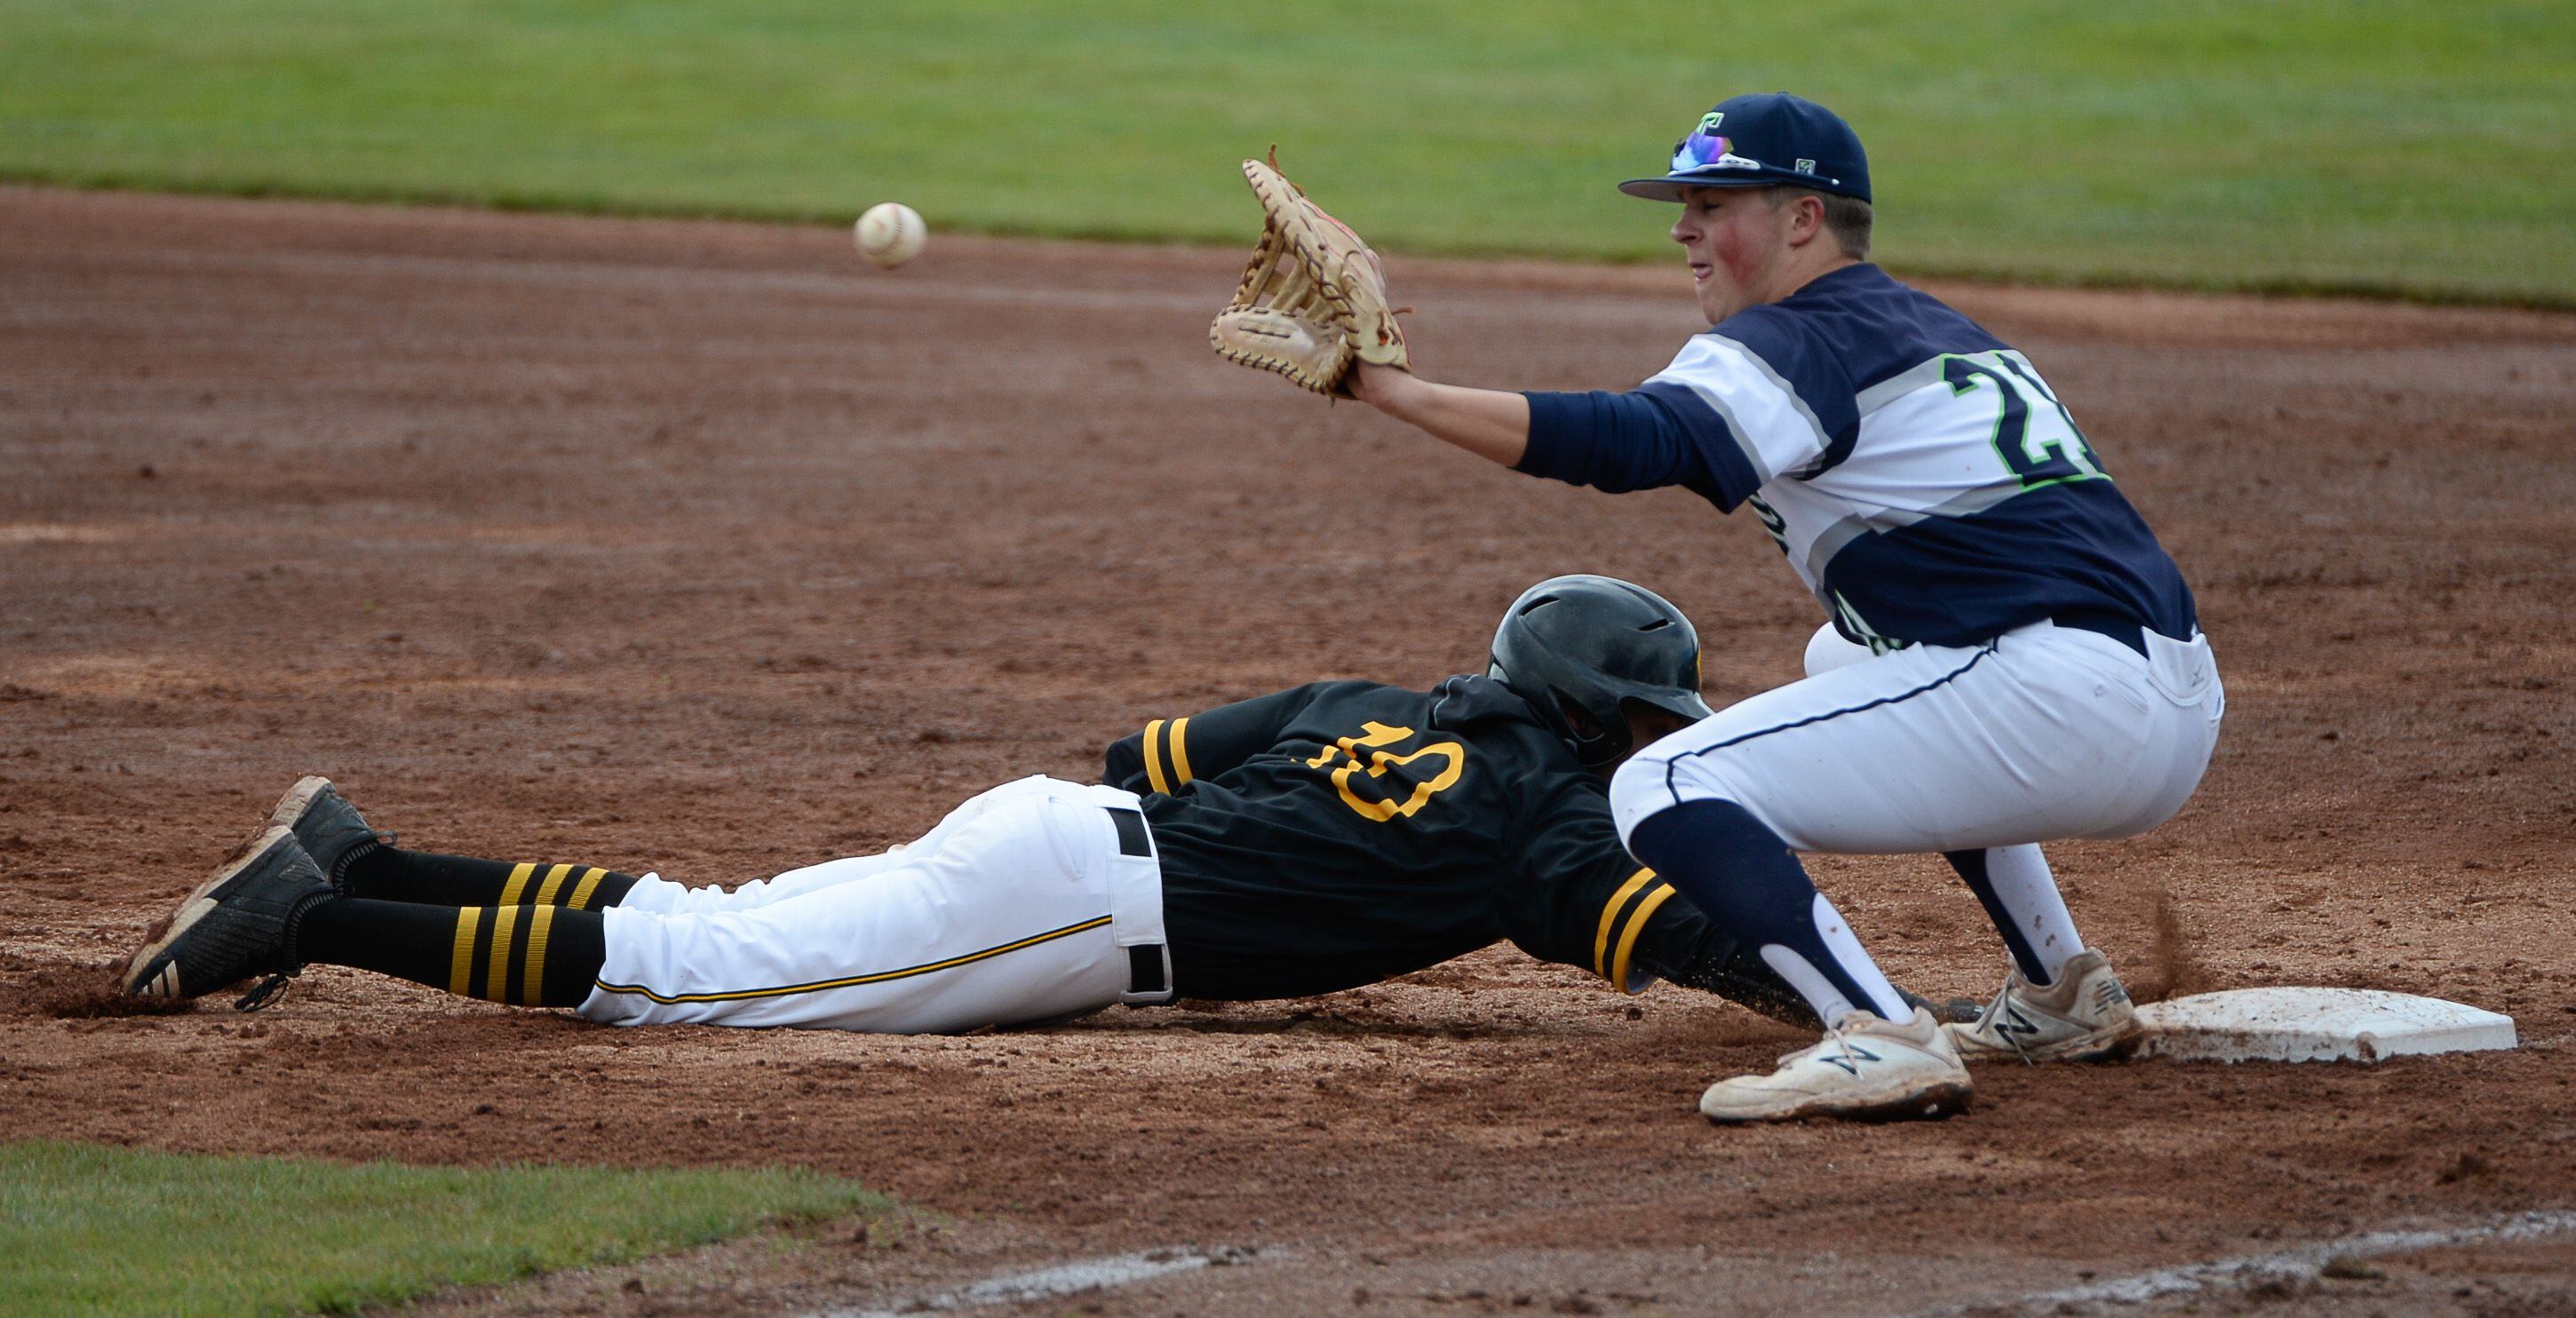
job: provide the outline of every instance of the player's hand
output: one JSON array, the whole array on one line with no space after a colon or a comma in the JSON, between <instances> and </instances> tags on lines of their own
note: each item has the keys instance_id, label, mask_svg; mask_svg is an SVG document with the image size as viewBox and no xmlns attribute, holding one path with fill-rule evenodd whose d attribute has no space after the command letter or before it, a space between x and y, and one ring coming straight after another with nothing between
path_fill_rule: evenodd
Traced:
<instances>
[{"instance_id":1,"label":"player's hand","mask_svg":"<svg viewBox=\"0 0 2576 1318\"><path fill-rule=\"evenodd\" d=\"M1264 208L1265 226L1233 298L1210 325L1210 343L1221 356L1246 366L1275 371L1315 393L1350 394L1347 378L1355 362L1400 366L1406 363L1406 343L1388 301L1380 259L1347 225L1322 210L1277 170L1273 162L1243 161L1244 176Z\"/></svg>"},{"instance_id":2,"label":"player's hand","mask_svg":"<svg viewBox=\"0 0 2576 1318\"><path fill-rule=\"evenodd\" d=\"M1383 410L1394 410L1397 396L1406 386L1420 383L1406 367L1358 361L1342 382L1352 398Z\"/></svg>"}]
</instances>

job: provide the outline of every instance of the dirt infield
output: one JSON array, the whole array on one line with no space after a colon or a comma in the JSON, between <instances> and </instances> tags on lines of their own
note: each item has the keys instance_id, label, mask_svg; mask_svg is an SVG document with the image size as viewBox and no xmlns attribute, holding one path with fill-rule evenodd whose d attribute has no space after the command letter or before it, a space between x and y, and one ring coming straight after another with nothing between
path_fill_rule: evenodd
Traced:
<instances>
[{"instance_id":1,"label":"dirt infield","mask_svg":"<svg viewBox=\"0 0 2576 1318\"><path fill-rule=\"evenodd\" d=\"M747 1312L903 1303L1009 1269L1160 1247L1239 1248L1238 1260L1073 1300L1117 1313L1365 1306L1372 1312L1800 1310L1835 1314L2116 1302L2023 1297L2377 1230L2461 1228L2576 1205L2576 634L2576 319L2496 312L1942 288L2039 361L2193 580L2231 692L2226 739L2197 801L2144 840L2053 848L2080 921L2142 990L2295 982L2437 992L2515 1015L2527 1045L2514 1055L2284 1069L2165 1064L1982 1072L1976 1112L1932 1127L1711 1130L1691 1112L1701 1086L1801 1042L1745 1012L1664 987L1634 1000L1502 948L1371 990L1294 1003L1118 1012L1047 1031L917 1040L684 1029L618 1032L321 968L262 1014L96 1015L95 977L302 772L326 772L408 843L733 881L910 837L972 791L1029 772L1091 777L1099 747L1148 719L1327 675L1423 683L1478 664L1494 617L1522 584L1563 570L1611 571L1664 589L1701 622L1718 700L1790 679L1816 613L1763 537L1678 491L1618 498L1518 478L1213 358L1203 328L1237 273L1231 253L949 240L900 273L867 271L837 233L0 190L0 1073L0 1127L13 1136L426 1161L791 1162L854 1175L943 1215L909 1232L453 1299L472 1311ZM1468 384L1621 388L1657 368L1695 323L1679 272L1397 263L1424 368ZM2567 1238L2466 1241L2152 1302L2479 1313L2576 1309L2576 1254ZM1933 859L1820 860L1816 871L1901 982L1936 996L1989 993L2004 964L1973 900Z\"/></svg>"}]
</instances>

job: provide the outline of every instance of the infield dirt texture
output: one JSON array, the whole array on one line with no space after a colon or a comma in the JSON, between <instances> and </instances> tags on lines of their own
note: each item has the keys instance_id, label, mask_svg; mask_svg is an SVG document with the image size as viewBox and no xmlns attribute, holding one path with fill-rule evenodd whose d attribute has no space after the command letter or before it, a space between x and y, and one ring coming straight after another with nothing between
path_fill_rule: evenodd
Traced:
<instances>
[{"instance_id":1,"label":"infield dirt texture","mask_svg":"<svg viewBox=\"0 0 2576 1318\"><path fill-rule=\"evenodd\" d=\"M0 866L0 1127L14 1137L430 1162L787 1163L852 1175L943 1216L943 1225L446 1299L431 1312L749 1313L899 1305L1014 1269L1165 1246L1248 1250L1240 1262L1040 1306L1149 1314L1362 1307L1373 1313L2017 1310L2042 1293L2386 1229L2475 1227L2576 1204L2576 919L2576 638L2576 318L2515 312L1939 287L2041 363L2197 587L2232 696L2220 757L2188 811L2143 840L2053 848L2079 918L2140 991L2291 982L2431 992L2515 1015L2526 1045L2514 1054L2298 1068L2158 1064L1981 1072L1978 1110L1942 1125L1711 1130L1692 1113L1700 1087L1807 1041L1738 1009L1667 987L1633 999L1501 949L1380 988L1298 1003L1124 1011L1045 1031L915 1039L677 1029L620 1032L321 968L263 1014L98 1015L103 970L303 772L327 773L407 844L732 882L909 838L970 793L1023 773L1091 776L1099 747L1144 721L1323 676L1424 683L1479 665L1497 611L1533 579L1609 571L1666 591L1700 622L1718 702L1790 679L1817 616L1756 526L1677 492L1616 498L1522 479L1214 358L1203 337L1240 254L948 239L893 276L859 267L842 232L0 190ZM1680 272L1396 262L1424 366L1468 384L1624 388L1697 326ZM2544 1313L2576 1308L2576 1234L2378 1256L2164 1297L2206 1311ZM1902 981L1936 996L1990 992L2003 960L1973 900L1934 860L1820 860L1817 874Z\"/></svg>"}]
</instances>

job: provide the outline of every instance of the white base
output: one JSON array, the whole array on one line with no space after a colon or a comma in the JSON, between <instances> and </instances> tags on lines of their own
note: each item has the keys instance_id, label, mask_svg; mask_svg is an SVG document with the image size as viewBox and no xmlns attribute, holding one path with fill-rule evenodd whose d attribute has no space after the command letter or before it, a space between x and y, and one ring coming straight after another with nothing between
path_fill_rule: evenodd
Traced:
<instances>
[{"instance_id":1,"label":"white base","mask_svg":"<svg viewBox=\"0 0 2576 1318\"><path fill-rule=\"evenodd\" d=\"M2196 995L2140 1006L2137 1014L2148 1030L2138 1055L2186 1060L2305 1062L2329 1060L2375 1061L2391 1056L2513 1049L2518 1043L2511 1017L2444 1000L2392 992L2335 988L2279 987L2234 990Z\"/></svg>"}]
</instances>

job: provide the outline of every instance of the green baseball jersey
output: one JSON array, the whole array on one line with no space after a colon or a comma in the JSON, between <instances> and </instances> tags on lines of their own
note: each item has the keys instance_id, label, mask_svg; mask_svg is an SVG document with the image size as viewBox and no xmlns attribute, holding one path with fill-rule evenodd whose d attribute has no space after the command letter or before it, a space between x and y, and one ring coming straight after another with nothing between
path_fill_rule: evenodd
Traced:
<instances>
[{"instance_id":1,"label":"green baseball jersey","mask_svg":"<svg viewBox=\"0 0 2576 1318\"><path fill-rule=\"evenodd\" d=\"M1460 675L1427 692L1356 681L1318 683L1150 724L1108 749L1106 781L1139 793L1159 852L1174 984L1181 997L1246 1000L1328 993L1410 972L1507 938L1534 956L1585 969L1633 992L1665 970L1639 954L1650 923L1676 960L1707 943L1704 917L1624 852L1608 809L1605 780L1584 768L1519 695L1490 678Z\"/></svg>"}]
</instances>

